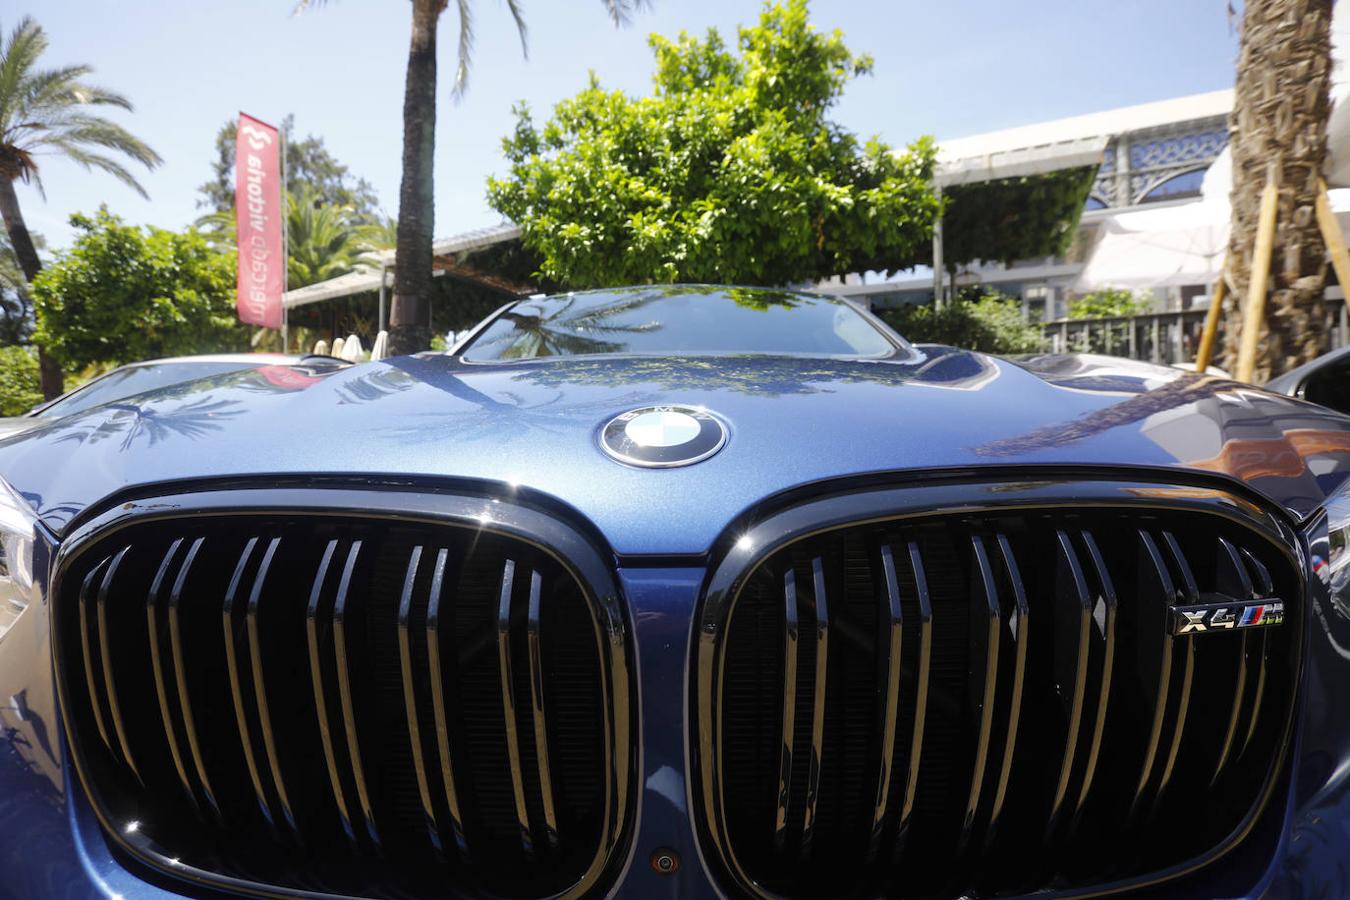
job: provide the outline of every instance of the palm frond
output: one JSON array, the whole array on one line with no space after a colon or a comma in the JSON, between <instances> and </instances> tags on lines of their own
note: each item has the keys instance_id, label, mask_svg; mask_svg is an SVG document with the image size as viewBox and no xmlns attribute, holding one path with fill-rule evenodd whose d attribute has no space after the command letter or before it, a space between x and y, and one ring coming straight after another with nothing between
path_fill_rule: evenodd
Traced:
<instances>
[{"instance_id":1,"label":"palm frond","mask_svg":"<svg viewBox=\"0 0 1350 900\"><path fill-rule=\"evenodd\" d=\"M148 194L144 188L128 170L119 162L105 155L88 151L75 144L54 144L67 158L88 170L101 170L111 175L131 188L144 198L148 199Z\"/></svg>"},{"instance_id":2,"label":"palm frond","mask_svg":"<svg viewBox=\"0 0 1350 900\"><path fill-rule=\"evenodd\" d=\"M622 27L630 24L635 13L651 8L650 0L601 0L615 27Z\"/></svg>"},{"instance_id":3,"label":"palm frond","mask_svg":"<svg viewBox=\"0 0 1350 900\"><path fill-rule=\"evenodd\" d=\"M522 53L525 58L529 59L528 38L528 30L520 0L506 0L508 8L515 22L521 44Z\"/></svg>"},{"instance_id":4,"label":"palm frond","mask_svg":"<svg viewBox=\"0 0 1350 900\"><path fill-rule=\"evenodd\" d=\"M28 77L22 80L21 86L24 96L0 96L0 101L15 103L17 108L24 108L30 110L39 110L63 105L62 100L91 70L89 66L76 65L53 69L29 72Z\"/></svg>"},{"instance_id":5,"label":"palm frond","mask_svg":"<svg viewBox=\"0 0 1350 900\"><path fill-rule=\"evenodd\" d=\"M47 47L47 39L43 30L31 17L24 16L18 23L4 42L0 44L0 130L4 129L16 110L12 107L19 102L23 93L22 88L27 76Z\"/></svg>"},{"instance_id":6,"label":"palm frond","mask_svg":"<svg viewBox=\"0 0 1350 900\"><path fill-rule=\"evenodd\" d=\"M54 128L47 134L38 136L30 145L35 148L57 145L91 145L119 152L152 169L162 162L161 157L151 148L120 125L99 117L78 115L68 118L62 127Z\"/></svg>"},{"instance_id":7,"label":"palm frond","mask_svg":"<svg viewBox=\"0 0 1350 900\"><path fill-rule=\"evenodd\" d=\"M327 5L330 0L297 0L297 1L292 11L292 15L299 15L311 9Z\"/></svg>"},{"instance_id":8,"label":"palm frond","mask_svg":"<svg viewBox=\"0 0 1350 900\"><path fill-rule=\"evenodd\" d=\"M467 88L469 71L471 67L474 41L472 10L472 0L458 0L457 6L460 23L456 72L451 95L457 99L462 98Z\"/></svg>"},{"instance_id":9,"label":"palm frond","mask_svg":"<svg viewBox=\"0 0 1350 900\"><path fill-rule=\"evenodd\" d=\"M128 98L121 94L97 86L82 83L73 87L71 91L73 98L79 103L87 105L107 105L116 106L128 111L134 111L134 106Z\"/></svg>"}]
</instances>

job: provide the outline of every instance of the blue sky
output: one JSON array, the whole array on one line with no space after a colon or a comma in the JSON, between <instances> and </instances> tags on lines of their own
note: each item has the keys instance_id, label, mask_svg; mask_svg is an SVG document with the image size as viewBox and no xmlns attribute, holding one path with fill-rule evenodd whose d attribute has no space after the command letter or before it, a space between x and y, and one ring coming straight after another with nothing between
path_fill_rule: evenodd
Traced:
<instances>
[{"instance_id":1,"label":"blue sky","mask_svg":"<svg viewBox=\"0 0 1350 900\"><path fill-rule=\"evenodd\" d=\"M47 66L80 62L95 66L94 81L127 94L138 108L122 120L164 157L164 165L143 177L150 201L106 177L54 160L43 163L46 202L32 187L19 187L29 225L58 247L69 241L68 215L105 204L131 222L179 228L198 216L196 187L208 178L216 130L241 109L270 122L294 112L297 132L321 135L334 155L373 183L388 213L396 213L401 145L401 105L410 13L407 0L332 0L326 7L293 18L291 0L4 0L0 23L6 32L23 13L34 15L50 35ZM817 28L842 28L852 49L874 54L875 73L852 84L834 117L852 130L900 145L924 133L945 138L1231 86L1237 43L1222 0L940 0L815 0L811 7ZM436 232L442 236L500 221L484 200L484 178L504 169L499 138L511 128L510 105L524 98L539 116L584 85L587 71L594 69L604 85L636 93L648 90L651 67L646 35L717 27L727 36L759 15L759 0L658 0L628 28L615 31L597 0L523 0L530 27L530 58L525 60L502 0L476 0L477 50L469 93L459 104L449 99L458 23L451 11L441 27Z\"/></svg>"}]
</instances>

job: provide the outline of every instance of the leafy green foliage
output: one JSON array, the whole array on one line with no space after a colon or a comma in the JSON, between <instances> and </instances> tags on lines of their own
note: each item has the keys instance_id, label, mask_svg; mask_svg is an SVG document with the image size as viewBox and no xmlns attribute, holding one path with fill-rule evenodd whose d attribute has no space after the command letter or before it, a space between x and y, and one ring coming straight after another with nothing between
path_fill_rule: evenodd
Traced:
<instances>
[{"instance_id":1,"label":"leafy green foliage","mask_svg":"<svg viewBox=\"0 0 1350 900\"><path fill-rule=\"evenodd\" d=\"M919 343L938 343L995 354L1035 353L1044 349L1045 341L1041 327L1025 321L1019 301L995 292L979 294L964 293L954 301L938 309L930 304L905 306L878 310L879 315L909 341Z\"/></svg>"},{"instance_id":2,"label":"leafy green foliage","mask_svg":"<svg viewBox=\"0 0 1350 900\"><path fill-rule=\"evenodd\" d=\"M944 192L944 263L951 267L975 261L1004 262L1063 254L1069 247L1096 174L1096 166L1090 166L1031 176L949 187Z\"/></svg>"},{"instance_id":3,"label":"leafy green foliage","mask_svg":"<svg viewBox=\"0 0 1350 900\"><path fill-rule=\"evenodd\" d=\"M1069 305L1068 314L1069 319L1109 318L1139 315L1150 311L1153 307L1153 298L1147 294L1137 294L1125 289L1108 288L1085 294L1073 300Z\"/></svg>"},{"instance_id":4,"label":"leafy green foliage","mask_svg":"<svg viewBox=\"0 0 1350 900\"><path fill-rule=\"evenodd\" d=\"M27 347L5 346L0 348L0 416L15 416L20 415L42 402L39 367L35 350Z\"/></svg>"},{"instance_id":5,"label":"leafy green foliage","mask_svg":"<svg viewBox=\"0 0 1350 900\"><path fill-rule=\"evenodd\" d=\"M320 282L349 273L365 262L365 254L381 247L386 237L384 225L372 222L362 223L352 208L326 204L306 185L301 190L289 193L287 206L288 256L288 287L292 289Z\"/></svg>"},{"instance_id":6,"label":"leafy green foliage","mask_svg":"<svg viewBox=\"0 0 1350 900\"><path fill-rule=\"evenodd\" d=\"M249 347L249 329L238 323L234 307L236 271L233 255L217 252L196 230L183 233L131 226L102 208L95 218L77 215L70 220L78 232L73 246L56 257L31 285L38 320L35 338L69 370L100 362L118 363L184 354L245 350Z\"/></svg>"},{"instance_id":7,"label":"leafy green foliage","mask_svg":"<svg viewBox=\"0 0 1350 900\"><path fill-rule=\"evenodd\" d=\"M362 222L375 222L379 216L379 202L372 185L363 178L353 175L350 170L328 151L322 138L311 134L300 140L288 139L285 156L287 187L290 192L299 194L307 190L324 205L349 209L353 217ZM216 136L216 157L212 163L212 178L197 188L202 197L198 201L199 207L233 215L235 192L235 154L237 134L237 120L231 120L222 126ZM293 116L287 115L282 127L290 135L293 131Z\"/></svg>"},{"instance_id":8,"label":"leafy green foliage","mask_svg":"<svg viewBox=\"0 0 1350 900\"><path fill-rule=\"evenodd\" d=\"M494 208L522 226L524 244L539 255L542 277L572 287L672 281L783 284L865 269L892 269L911 265L929 237L939 203L929 187L935 154L930 139L921 139L900 155L875 138L864 143L826 117L851 79L871 70L871 58L852 54L839 32L820 33L810 25L806 0L766 4L757 26L739 28L736 52L729 50L714 29L704 37L649 38L656 64L653 95L640 98L602 89L595 77L584 91L558 104L544 128L537 128L527 108L518 105L515 132L502 143L511 167L508 177L489 179L488 198Z\"/></svg>"}]
</instances>

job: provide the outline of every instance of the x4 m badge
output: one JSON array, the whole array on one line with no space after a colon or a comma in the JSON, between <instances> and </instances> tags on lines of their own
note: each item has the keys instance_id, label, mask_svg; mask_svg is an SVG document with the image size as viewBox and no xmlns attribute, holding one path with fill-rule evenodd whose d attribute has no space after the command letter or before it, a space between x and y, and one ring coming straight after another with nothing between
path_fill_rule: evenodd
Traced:
<instances>
[{"instance_id":1,"label":"x4 m badge","mask_svg":"<svg viewBox=\"0 0 1350 900\"><path fill-rule=\"evenodd\" d=\"M1170 606L1170 632L1175 635L1182 635L1232 631L1240 629L1278 625L1283 621L1283 602L1278 600L1267 600L1259 602L1229 602L1190 606Z\"/></svg>"}]
</instances>

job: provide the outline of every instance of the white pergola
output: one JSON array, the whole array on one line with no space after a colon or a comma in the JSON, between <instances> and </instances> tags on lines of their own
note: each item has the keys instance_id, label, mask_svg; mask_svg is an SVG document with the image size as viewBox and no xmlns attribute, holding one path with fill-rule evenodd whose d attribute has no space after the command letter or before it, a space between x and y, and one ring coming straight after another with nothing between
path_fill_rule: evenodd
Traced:
<instances>
[{"instance_id":1,"label":"white pergola","mask_svg":"<svg viewBox=\"0 0 1350 900\"><path fill-rule=\"evenodd\" d=\"M952 141L941 146L934 181L935 192L940 200L945 187L1040 175L1066 169L1100 165L1111 134L1066 138L1036 145L1008 147L1003 133L997 132L962 141ZM944 298L943 223L940 216L934 224L932 252L935 302L940 306ZM980 146L980 139L984 139L986 146Z\"/></svg>"},{"instance_id":2,"label":"white pergola","mask_svg":"<svg viewBox=\"0 0 1350 900\"><path fill-rule=\"evenodd\" d=\"M1234 99L1231 88L1146 103L942 141L939 147L935 186L939 191L947 187L1011 178L1033 176L1076 167L1102 165L1107 148L1123 134L1156 134L1186 123L1200 122L1228 115ZM943 275L940 222L934 234L934 274L935 296L941 297ZM1128 160L1117 158L1113 177L1124 178L1128 189ZM1120 200L1121 205L1128 205L1130 200Z\"/></svg>"}]
</instances>

